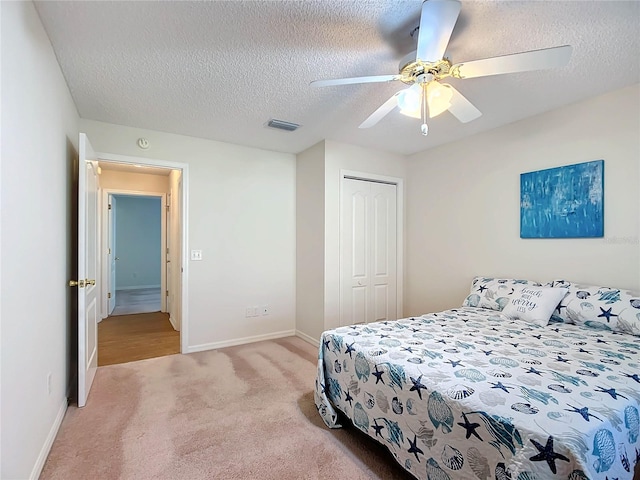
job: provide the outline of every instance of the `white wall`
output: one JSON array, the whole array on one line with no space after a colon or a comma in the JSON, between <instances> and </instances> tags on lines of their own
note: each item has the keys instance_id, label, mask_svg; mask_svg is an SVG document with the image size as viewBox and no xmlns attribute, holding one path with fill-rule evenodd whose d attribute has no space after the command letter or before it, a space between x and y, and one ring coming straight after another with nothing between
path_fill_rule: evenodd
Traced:
<instances>
[{"instance_id":1,"label":"white wall","mask_svg":"<svg viewBox=\"0 0 640 480\"><path fill-rule=\"evenodd\" d=\"M189 249L203 250L203 260L189 263L188 327L187 340L190 350L210 348L256 336L267 336L294 332L295 323L295 156L218 142L85 120L80 120L80 130L87 133L96 151L187 163L189 167ZM246 306L269 305L271 315L245 318ZM143 136L150 141L150 150L139 150L135 140Z\"/></svg>"},{"instance_id":2,"label":"white wall","mask_svg":"<svg viewBox=\"0 0 640 480\"><path fill-rule=\"evenodd\" d=\"M389 176L404 179L406 174L406 157L401 155L373 150L333 141L325 141L325 304L325 329L339 327L340 305L340 199L341 170L356 171L371 174ZM398 277L398 284L402 287L402 278ZM400 197L399 204L405 200ZM397 244L400 249L402 244Z\"/></svg>"},{"instance_id":3,"label":"white wall","mask_svg":"<svg viewBox=\"0 0 640 480\"><path fill-rule=\"evenodd\" d=\"M76 296L66 283L76 275L71 254L73 217L72 170L77 167L78 115L46 34L31 2L1 2L1 113L2 117L1 214L1 331L1 465L0 478L23 479L38 476L67 405L67 357L70 346L70 324ZM51 372L51 393L47 387L47 376Z\"/></svg>"},{"instance_id":4,"label":"white wall","mask_svg":"<svg viewBox=\"0 0 640 480\"><path fill-rule=\"evenodd\" d=\"M296 328L300 334L318 340L324 328L324 275L325 181L325 142L322 141L297 155L296 197Z\"/></svg>"},{"instance_id":5,"label":"white wall","mask_svg":"<svg viewBox=\"0 0 640 480\"><path fill-rule=\"evenodd\" d=\"M405 314L416 314L459 306L468 293L471 280L476 275L518 277L544 281L561 278L585 283L640 290L639 224L640 208L640 88L635 85L412 156L408 165L407 282L405 300ZM520 239L519 234L519 175L525 172L600 159L605 160L605 239Z\"/></svg>"}]
</instances>

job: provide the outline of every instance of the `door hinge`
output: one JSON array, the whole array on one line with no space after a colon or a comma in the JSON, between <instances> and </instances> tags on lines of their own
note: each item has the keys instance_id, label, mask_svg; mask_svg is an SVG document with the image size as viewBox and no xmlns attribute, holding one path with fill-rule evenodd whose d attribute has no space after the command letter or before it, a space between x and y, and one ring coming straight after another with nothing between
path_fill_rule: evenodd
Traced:
<instances>
[{"instance_id":1,"label":"door hinge","mask_svg":"<svg viewBox=\"0 0 640 480\"><path fill-rule=\"evenodd\" d=\"M166 254L169 254L169 249L167 246L166 250Z\"/></svg>"},{"instance_id":2,"label":"door hinge","mask_svg":"<svg viewBox=\"0 0 640 480\"><path fill-rule=\"evenodd\" d=\"M111 292L108 293L108 297L110 300L111 296Z\"/></svg>"},{"instance_id":3,"label":"door hinge","mask_svg":"<svg viewBox=\"0 0 640 480\"><path fill-rule=\"evenodd\" d=\"M112 209L112 205L110 204L108 204L108 210L111 210Z\"/></svg>"},{"instance_id":4,"label":"door hinge","mask_svg":"<svg viewBox=\"0 0 640 480\"><path fill-rule=\"evenodd\" d=\"M111 254L111 248L108 248L108 254Z\"/></svg>"},{"instance_id":5,"label":"door hinge","mask_svg":"<svg viewBox=\"0 0 640 480\"><path fill-rule=\"evenodd\" d=\"M169 292L170 291L166 290L166 296L169 296Z\"/></svg>"}]
</instances>

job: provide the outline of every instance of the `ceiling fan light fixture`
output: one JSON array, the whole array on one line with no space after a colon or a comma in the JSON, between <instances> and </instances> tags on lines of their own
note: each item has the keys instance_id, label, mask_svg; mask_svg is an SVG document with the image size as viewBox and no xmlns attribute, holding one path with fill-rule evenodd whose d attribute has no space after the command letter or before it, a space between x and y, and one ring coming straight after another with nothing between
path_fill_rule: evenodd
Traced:
<instances>
[{"instance_id":1,"label":"ceiling fan light fixture","mask_svg":"<svg viewBox=\"0 0 640 480\"><path fill-rule=\"evenodd\" d=\"M421 118L421 114L420 107L418 104L414 109L400 109L400 113L403 115L413 118L419 119Z\"/></svg>"},{"instance_id":2,"label":"ceiling fan light fixture","mask_svg":"<svg viewBox=\"0 0 640 480\"><path fill-rule=\"evenodd\" d=\"M427 98L429 106L429 117L432 118L437 116L449 109L451 105L451 101L453 94L452 90L446 86L434 81L427 86Z\"/></svg>"},{"instance_id":3,"label":"ceiling fan light fixture","mask_svg":"<svg viewBox=\"0 0 640 480\"><path fill-rule=\"evenodd\" d=\"M398 98L398 105L401 114L414 118L421 118L421 100L422 94L412 88L408 88L399 93Z\"/></svg>"},{"instance_id":4,"label":"ceiling fan light fixture","mask_svg":"<svg viewBox=\"0 0 640 480\"><path fill-rule=\"evenodd\" d=\"M433 81L427 84L427 98L429 109L429 118L433 118L448 110L451 105L451 101L453 94L452 90L436 81ZM398 96L398 106L400 109L400 113L408 117L420 119L421 117L422 89L409 88L401 92Z\"/></svg>"}]
</instances>

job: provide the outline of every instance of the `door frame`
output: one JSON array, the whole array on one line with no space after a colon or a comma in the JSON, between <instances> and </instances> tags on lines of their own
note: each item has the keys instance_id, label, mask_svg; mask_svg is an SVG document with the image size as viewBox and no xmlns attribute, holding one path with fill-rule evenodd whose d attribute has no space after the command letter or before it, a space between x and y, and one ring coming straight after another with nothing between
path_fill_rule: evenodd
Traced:
<instances>
[{"instance_id":1,"label":"door frame","mask_svg":"<svg viewBox=\"0 0 640 480\"><path fill-rule=\"evenodd\" d=\"M166 312L166 297L165 293L167 289L166 266L166 248L167 244L166 231L166 217L165 213L166 209L167 193L163 192L140 191L111 188L103 188L101 198L102 209L101 207L102 226L100 234L102 239L100 257L101 255L103 268L101 273L102 285L101 319L105 318L109 315L108 308L108 296L110 285L110 266L108 250L109 237L108 202L109 195L122 195L161 198L161 259L161 282L160 286L161 292L161 312Z\"/></svg>"},{"instance_id":2,"label":"door frame","mask_svg":"<svg viewBox=\"0 0 640 480\"><path fill-rule=\"evenodd\" d=\"M115 245L115 237L116 233L115 223L117 219L114 212L117 208L117 203L116 199L113 195L107 194L106 201L103 201L102 205L108 204L106 219L103 224L106 229L106 235L102 235L105 239L103 244L101 244L101 251L107 250L103 264L103 272L105 268L108 273L106 276L102 275L103 285L106 285L107 295L102 290L103 298L102 305L107 307L103 309L101 317L109 316L115 308L116 300L115 293L112 298L108 297L108 292L116 290L115 280L116 262L112 255L115 255L115 247L113 253L110 248ZM116 208L111 207L116 204Z\"/></svg>"},{"instance_id":3,"label":"door frame","mask_svg":"<svg viewBox=\"0 0 640 480\"><path fill-rule=\"evenodd\" d=\"M181 197L181 208L180 212L181 222L181 250L180 254L182 259L181 292L180 312L181 320L180 337L181 353L188 353L188 329L189 325L188 306L189 277L188 236L189 218L188 214L189 210L189 165L185 163L141 157L101 152L96 152L99 162L110 162L123 164L165 168L172 170L177 170L181 171L182 186Z\"/></svg>"},{"instance_id":4,"label":"door frame","mask_svg":"<svg viewBox=\"0 0 640 480\"><path fill-rule=\"evenodd\" d=\"M171 203L173 192L171 188L169 188L166 195L162 212L164 219L164 226L163 230L164 240L164 248L162 251L162 267L165 278L165 295L162 296L165 311L169 314L171 323L175 330L179 331L171 318L171 313L170 296L166 293L171 290L170 274L171 264L169 254L171 246L171 234L170 230L171 226Z\"/></svg>"},{"instance_id":5,"label":"door frame","mask_svg":"<svg viewBox=\"0 0 640 480\"><path fill-rule=\"evenodd\" d=\"M343 201L344 197L344 182L345 178L364 181L386 183L396 185L396 252L397 256L396 261L396 312L397 318L403 318L403 305L404 244L404 181L402 178L359 171L340 169L340 194L339 203L340 207L339 222L339 261L340 265L339 274L339 289L340 293L339 304L339 308L340 316L343 309L343 286L344 252L342 242ZM343 323L340 317L338 322Z\"/></svg>"}]
</instances>

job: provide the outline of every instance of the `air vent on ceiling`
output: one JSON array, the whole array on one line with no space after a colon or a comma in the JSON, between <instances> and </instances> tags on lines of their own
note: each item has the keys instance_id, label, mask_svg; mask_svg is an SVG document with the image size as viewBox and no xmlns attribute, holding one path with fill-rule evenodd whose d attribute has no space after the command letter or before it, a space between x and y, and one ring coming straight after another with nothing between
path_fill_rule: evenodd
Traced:
<instances>
[{"instance_id":1,"label":"air vent on ceiling","mask_svg":"<svg viewBox=\"0 0 640 480\"><path fill-rule=\"evenodd\" d=\"M298 129L301 125L290 122L274 119L270 119L267 124L268 127L279 129L287 131L294 131Z\"/></svg>"}]
</instances>

